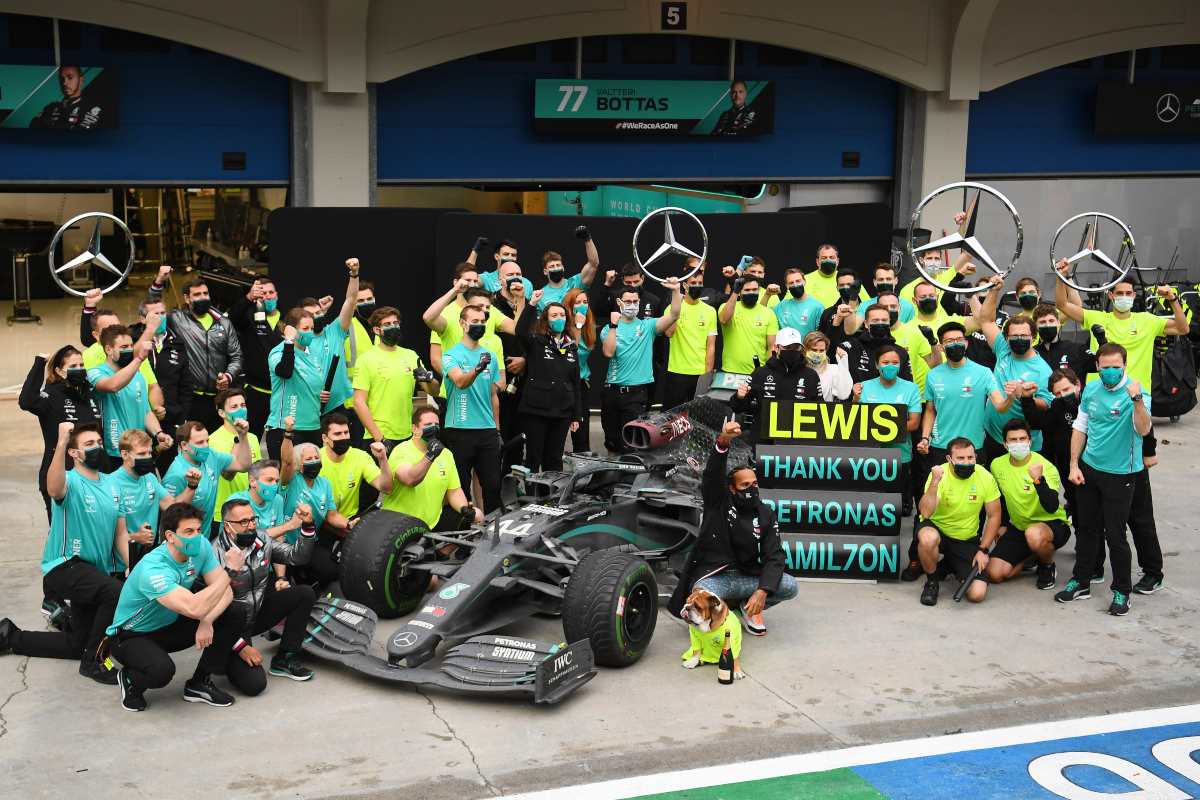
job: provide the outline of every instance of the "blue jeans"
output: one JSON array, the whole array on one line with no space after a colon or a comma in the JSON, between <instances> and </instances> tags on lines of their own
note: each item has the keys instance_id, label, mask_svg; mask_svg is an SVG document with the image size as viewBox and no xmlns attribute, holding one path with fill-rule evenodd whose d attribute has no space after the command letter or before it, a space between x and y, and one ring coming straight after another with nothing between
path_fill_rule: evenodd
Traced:
<instances>
[{"instance_id":1,"label":"blue jeans","mask_svg":"<svg viewBox=\"0 0 1200 800\"><path fill-rule=\"evenodd\" d=\"M694 584L693 589L704 589L720 597L732 606L739 607L759 588L759 580L757 576L748 575L732 569L726 569L716 574L702 579ZM794 576L784 573L776 591L767 595L766 604L767 608L795 597L798 592L798 584Z\"/></svg>"}]
</instances>

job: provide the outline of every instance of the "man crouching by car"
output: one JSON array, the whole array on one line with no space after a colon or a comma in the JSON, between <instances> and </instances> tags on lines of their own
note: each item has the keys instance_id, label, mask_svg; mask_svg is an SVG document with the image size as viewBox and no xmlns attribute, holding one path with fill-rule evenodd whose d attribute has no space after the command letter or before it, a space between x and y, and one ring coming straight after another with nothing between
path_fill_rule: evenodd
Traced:
<instances>
[{"instance_id":1,"label":"man crouching by car","mask_svg":"<svg viewBox=\"0 0 1200 800\"><path fill-rule=\"evenodd\" d=\"M710 454L701 482L704 513L698 540L687 568L669 603L670 614L679 616L686 598L695 589L704 589L718 596L739 612L747 632L756 636L766 635L767 631L762 615L763 609L797 596L797 580L785 573L786 559L773 510L760 501L756 474L749 465L727 470L729 444L742 433L740 425L732 420L725 423Z\"/></svg>"}]
</instances>

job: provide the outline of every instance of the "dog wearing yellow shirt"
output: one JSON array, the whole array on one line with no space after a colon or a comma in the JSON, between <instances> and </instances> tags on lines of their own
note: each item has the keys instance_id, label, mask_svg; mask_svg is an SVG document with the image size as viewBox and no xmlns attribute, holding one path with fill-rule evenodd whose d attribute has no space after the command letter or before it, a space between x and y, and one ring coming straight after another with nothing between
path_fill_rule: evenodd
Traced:
<instances>
[{"instance_id":1,"label":"dog wearing yellow shirt","mask_svg":"<svg viewBox=\"0 0 1200 800\"><path fill-rule=\"evenodd\" d=\"M720 597L704 589L695 589L689 596L681 612L681 616L689 625L690 647L682 655L684 669L693 669L704 663L718 663L723 647L726 629L730 632L730 646L734 661L733 676L736 681L746 677L740 666L741 641L742 637L741 623Z\"/></svg>"}]
</instances>

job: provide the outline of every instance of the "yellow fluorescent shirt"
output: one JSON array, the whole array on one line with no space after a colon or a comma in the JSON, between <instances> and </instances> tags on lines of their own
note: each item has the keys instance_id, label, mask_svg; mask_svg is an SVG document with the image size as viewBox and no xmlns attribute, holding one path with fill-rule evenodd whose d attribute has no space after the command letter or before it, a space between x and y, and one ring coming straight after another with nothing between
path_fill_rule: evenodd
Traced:
<instances>
[{"instance_id":1,"label":"yellow fluorescent shirt","mask_svg":"<svg viewBox=\"0 0 1200 800\"><path fill-rule=\"evenodd\" d=\"M421 519L431 529L436 526L441 514L447 492L461 487L455 461L450 450L446 447L430 466L423 480L414 487L407 486L398 480L394 480L393 491L384 497L382 508L405 514ZM410 440L395 446L387 462L394 473L399 466L415 464L426 455Z\"/></svg>"},{"instance_id":2,"label":"yellow fluorescent shirt","mask_svg":"<svg viewBox=\"0 0 1200 800\"><path fill-rule=\"evenodd\" d=\"M232 494L248 490L249 486L247 472L236 473L232 479L219 478L215 509L213 518L217 523L221 521L221 508L224 503ZM236 433L223 425L209 435L209 445L212 450L225 453L232 454L235 445ZM262 458L260 443L257 437L252 433L247 433L253 463Z\"/></svg>"},{"instance_id":3,"label":"yellow fluorescent shirt","mask_svg":"<svg viewBox=\"0 0 1200 800\"><path fill-rule=\"evenodd\" d=\"M942 479L937 488L938 505L930 521L947 537L960 540L969 540L980 533L980 514L985 504L1000 498L1000 490L993 476L982 465L977 465L970 478L960 479L955 475L949 463L942 465L944 469ZM932 478L932 474L925 484L926 491Z\"/></svg>"},{"instance_id":4,"label":"yellow fluorescent shirt","mask_svg":"<svg viewBox=\"0 0 1200 800\"><path fill-rule=\"evenodd\" d=\"M367 406L385 438L392 440L404 439L410 435L413 396L416 384L413 373L421 364L415 351L401 347L389 351L381 347L374 347L359 358L353 382L353 389L367 392ZM364 431L364 438L370 438L370 431Z\"/></svg>"},{"instance_id":5,"label":"yellow fluorescent shirt","mask_svg":"<svg viewBox=\"0 0 1200 800\"><path fill-rule=\"evenodd\" d=\"M675 325L674 331L669 340L669 350L668 371L676 374L687 375L699 375L705 373L707 346L709 339L717 335L717 319L716 310L710 305L701 301L691 304L684 301L681 305L680 316Z\"/></svg>"},{"instance_id":6,"label":"yellow fluorescent shirt","mask_svg":"<svg viewBox=\"0 0 1200 800\"><path fill-rule=\"evenodd\" d=\"M352 447L343 455L341 461L333 461L325 447L321 449L322 465L321 476L329 480L337 510L347 518L357 515L359 508L360 489L363 482L371 482L379 476L380 470L376 461L368 452Z\"/></svg>"}]
</instances>

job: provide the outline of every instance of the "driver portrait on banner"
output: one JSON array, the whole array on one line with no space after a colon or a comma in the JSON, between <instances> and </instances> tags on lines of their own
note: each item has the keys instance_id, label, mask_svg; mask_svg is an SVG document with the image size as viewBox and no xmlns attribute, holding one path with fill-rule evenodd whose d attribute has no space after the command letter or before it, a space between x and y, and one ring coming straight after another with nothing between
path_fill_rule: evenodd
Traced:
<instances>
[{"instance_id":1,"label":"driver portrait on banner","mask_svg":"<svg viewBox=\"0 0 1200 800\"><path fill-rule=\"evenodd\" d=\"M100 105L89 101L84 95L84 71L80 66L64 65L58 69L58 80L63 99L49 104L36 116L30 121L30 128L70 129L87 130L100 127L102 110Z\"/></svg>"},{"instance_id":2,"label":"driver portrait on banner","mask_svg":"<svg viewBox=\"0 0 1200 800\"><path fill-rule=\"evenodd\" d=\"M722 113L712 131L713 136L733 136L756 132L755 127L757 120L758 112L747 104L748 91L746 81L736 80L731 83L729 91L731 102L731 107Z\"/></svg>"}]
</instances>

